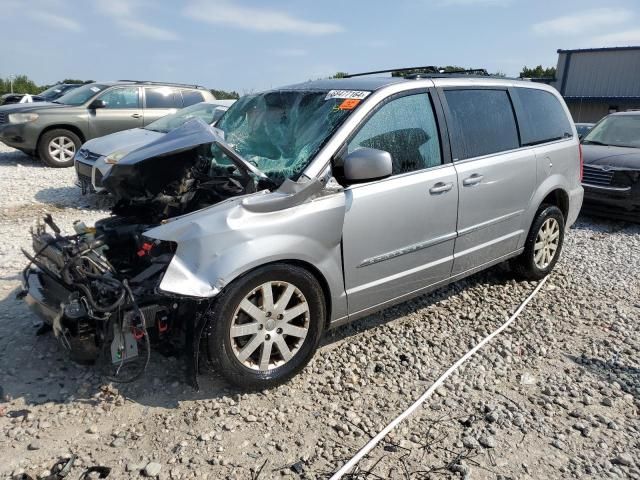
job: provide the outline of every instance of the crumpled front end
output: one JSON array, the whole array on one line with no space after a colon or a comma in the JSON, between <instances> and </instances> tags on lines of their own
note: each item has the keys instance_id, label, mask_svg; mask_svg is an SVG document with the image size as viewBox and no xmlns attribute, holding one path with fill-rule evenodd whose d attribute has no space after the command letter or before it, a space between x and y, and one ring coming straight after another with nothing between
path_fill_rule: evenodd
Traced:
<instances>
[{"instance_id":1,"label":"crumpled front end","mask_svg":"<svg viewBox=\"0 0 640 480\"><path fill-rule=\"evenodd\" d=\"M43 320L45 328L51 330L73 359L83 363L98 363L106 375L116 381L130 381L140 375L147 366L151 343L172 343L181 327L177 319L196 307L158 293L157 287L176 247L169 242L150 241L142 235L149 225L129 222L115 216L97 222L95 228L88 228L79 222L75 224L76 235L62 236L50 215L32 231L33 253L23 251L29 262L23 272L23 290L21 295L32 310Z\"/></svg>"}]
</instances>

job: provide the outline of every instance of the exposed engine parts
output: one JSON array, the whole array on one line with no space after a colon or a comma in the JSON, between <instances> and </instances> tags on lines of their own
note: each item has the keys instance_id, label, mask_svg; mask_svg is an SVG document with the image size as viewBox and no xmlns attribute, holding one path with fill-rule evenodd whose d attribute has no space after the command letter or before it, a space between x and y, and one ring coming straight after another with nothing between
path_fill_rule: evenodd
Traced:
<instances>
[{"instance_id":1,"label":"exposed engine parts","mask_svg":"<svg viewBox=\"0 0 640 480\"><path fill-rule=\"evenodd\" d=\"M141 235L149 226L118 217L112 217L99 221L93 229L79 223L74 224L76 235L62 236L50 215L32 230L34 255L23 251L30 261L22 273L27 301L45 319L62 345L71 352L72 358L83 363L99 363L108 378L115 381L132 381L142 373L148 364L151 342L169 341L169 337L181 329L176 323L177 315L189 309L189 305L161 295L156 290L161 275L171 259L173 246L169 242L151 241Z\"/></svg>"}]
</instances>

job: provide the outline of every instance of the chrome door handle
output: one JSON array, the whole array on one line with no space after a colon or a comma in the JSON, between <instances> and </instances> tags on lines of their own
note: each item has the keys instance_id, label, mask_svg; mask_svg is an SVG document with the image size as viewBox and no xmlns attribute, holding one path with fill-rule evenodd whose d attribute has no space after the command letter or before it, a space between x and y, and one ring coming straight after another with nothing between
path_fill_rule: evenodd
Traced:
<instances>
[{"instance_id":1,"label":"chrome door handle","mask_svg":"<svg viewBox=\"0 0 640 480\"><path fill-rule=\"evenodd\" d=\"M463 181L463 185L466 186L471 186L479 184L482 180L484 178L483 175L478 174L474 174L469 177L464 179Z\"/></svg>"},{"instance_id":2,"label":"chrome door handle","mask_svg":"<svg viewBox=\"0 0 640 480\"><path fill-rule=\"evenodd\" d=\"M141 118L142 116L141 114L135 113L130 116L133 118Z\"/></svg>"},{"instance_id":3,"label":"chrome door handle","mask_svg":"<svg viewBox=\"0 0 640 480\"><path fill-rule=\"evenodd\" d=\"M437 194L446 192L452 189L453 185L453 183L449 183L437 182L434 186L430 188L429 192L432 194Z\"/></svg>"}]
</instances>

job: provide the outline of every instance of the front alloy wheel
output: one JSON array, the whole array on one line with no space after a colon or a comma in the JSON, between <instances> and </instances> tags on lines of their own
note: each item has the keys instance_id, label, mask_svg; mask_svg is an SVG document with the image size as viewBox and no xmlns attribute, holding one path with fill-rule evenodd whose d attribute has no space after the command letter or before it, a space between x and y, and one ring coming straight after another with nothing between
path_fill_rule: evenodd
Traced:
<instances>
[{"instance_id":1,"label":"front alloy wheel","mask_svg":"<svg viewBox=\"0 0 640 480\"><path fill-rule=\"evenodd\" d=\"M48 130L41 136L38 142L38 153L42 161L49 167L60 168L73 166L75 153L79 149L82 142L76 133L66 129L61 129Z\"/></svg>"},{"instance_id":2,"label":"front alloy wheel","mask_svg":"<svg viewBox=\"0 0 640 480\"><path fill-rule=\"evenodd\" d=\"M223 376L232 383L247 389L265 389L283 383L302 370L312 357L317 347L325 324L326 310L324 294L316 278L307 270L295 265L276 263L261 267L244 275L227 286L216 300L211 310L207 314L208 319L203 333L208 349L209 358Z\"/></svg>"},{"instance_id":3,"label":"front alloy wheel","mask_svg":"<svg viewBox=\"0 0 640 480\"><path fill-rule=\"evenodd\" d=\"M47 145L49 156L59 163L65 163L71 161L75 154L76 149L75 145L71 139L65 136L58 136L51 139Z\"/></svg>"},{"instance_id":4,"label":"front alloy wheel","mask_svg":"<svg viewBox=\"0 0 640 480\"><path fill-rule=\"evenodd\" d=\"M230 331L230 339L233 351L238 361L248 368L266 371L280 367L293 358L300 349L309 331L310 317L309 306L305 297L297 287L287 282L275 281L265 283L250 292L240 303L235 313Z\"/></svg>"}]
</instances>

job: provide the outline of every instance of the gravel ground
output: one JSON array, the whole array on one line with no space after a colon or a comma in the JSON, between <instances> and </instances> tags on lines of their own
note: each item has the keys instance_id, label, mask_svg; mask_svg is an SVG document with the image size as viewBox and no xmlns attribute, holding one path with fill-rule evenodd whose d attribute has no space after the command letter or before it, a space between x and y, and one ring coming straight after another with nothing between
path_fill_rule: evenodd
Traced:
<instances>
[{"instance_id":1,"label":"gravel ground","mask_svg":"<svg viewBox=\"0 0 640 480\"><path fill-rule=\"evenodd\" d=\"M227 386L215 372L201 377L200 393L183 384L182 360L154 354L145 378L132 385L105 385L91 367L78 366L67 359L51 335L35 336L37 320L15 297L24 260L18 249L29 246L28 230L36 217L50 211L61 226L70 229L73 220L81 219L89 223L107 214L107 197L82 197L74 183L74 171L50 169L0 144L0 191L5 192L0 209L0 398L0 479L25 472L43 476L59 458L79 455L69 478L78 478L84 466L103 465L112 468L110 478L153 476L161 478L327 478L387 423L399 414L463 353L507 319L536 285L515 281L503 265L331 332L306 370L289 383L268 392L246 394ZM547 284L511 327L494 340L438 390L437 394L363 459L354 478L515 478L640 478L640 339L637 332L640 322L640 226L583 217L567 235L563 256Z\"/></svg>"}]
</instances>

